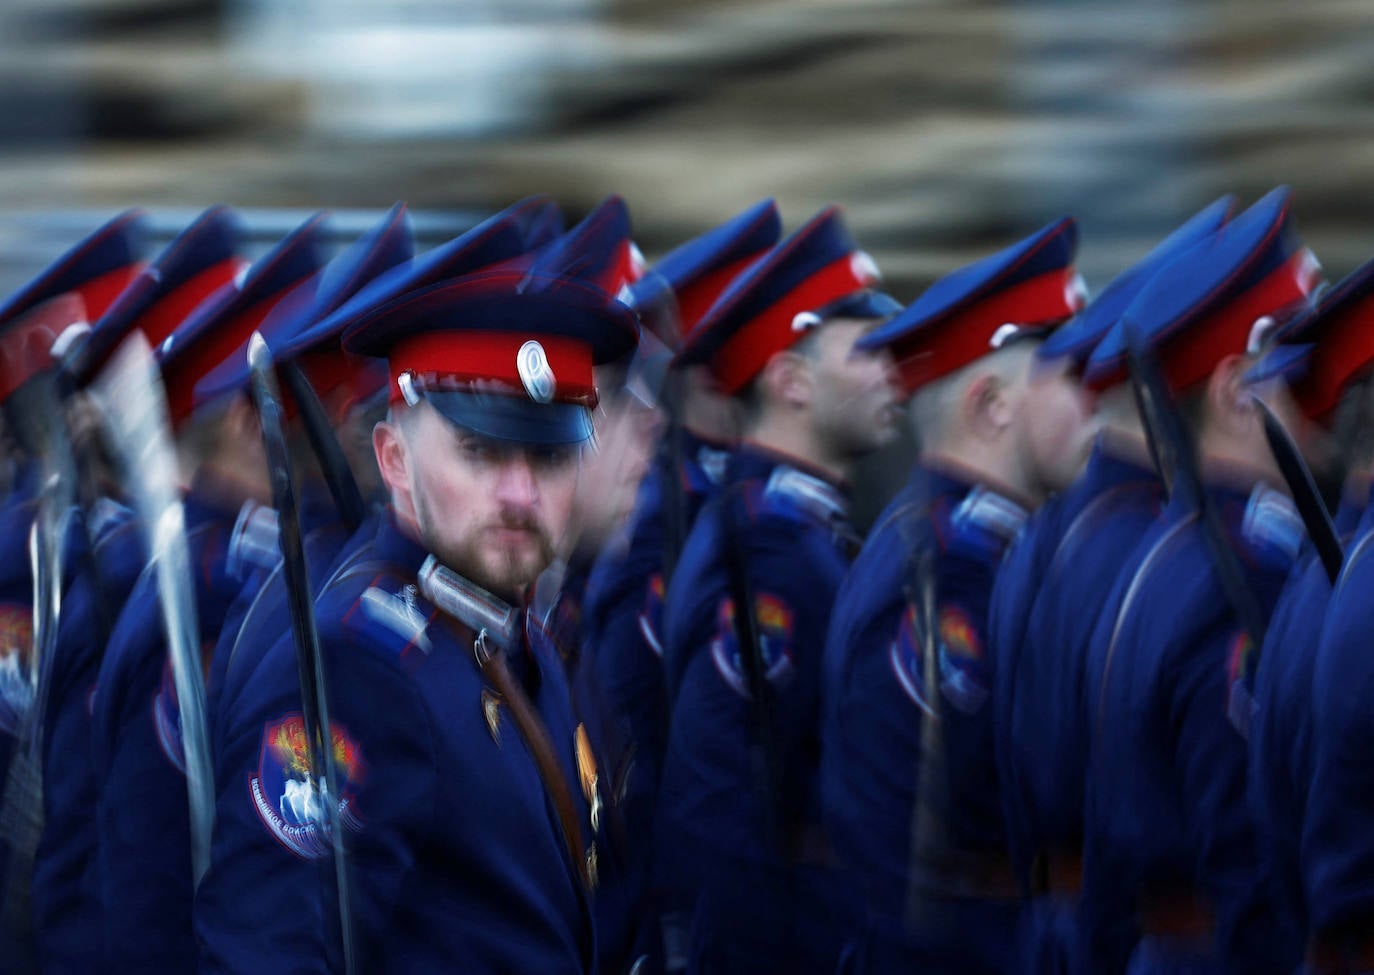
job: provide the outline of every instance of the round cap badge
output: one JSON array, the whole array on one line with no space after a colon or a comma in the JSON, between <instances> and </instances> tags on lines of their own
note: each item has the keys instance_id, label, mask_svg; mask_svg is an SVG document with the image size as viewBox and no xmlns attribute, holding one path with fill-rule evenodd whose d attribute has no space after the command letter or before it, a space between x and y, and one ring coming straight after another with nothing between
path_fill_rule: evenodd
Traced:
<instances>
[{"instance_id":1,"label":"round cap badge","mask_svg":"<svg viewBox=\"0 0 1374 975\"><path fill-rule=\"evenodd\" d=\"M543 346L537 340L529 340L524 343L517 352L517 372L529 397L538 403L545 404L553 400L556 387L556 381Z\"/></svg>"}]
</instances>

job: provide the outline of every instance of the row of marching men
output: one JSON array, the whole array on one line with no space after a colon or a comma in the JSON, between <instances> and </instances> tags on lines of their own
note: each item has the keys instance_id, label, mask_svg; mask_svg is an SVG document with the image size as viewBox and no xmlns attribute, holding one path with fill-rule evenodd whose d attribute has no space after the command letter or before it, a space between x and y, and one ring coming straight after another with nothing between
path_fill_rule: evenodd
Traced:
<instances>
[{"instance_id":1,"label":"row of marching men","mask_svg":"<svg viewBox=\"0 0 1374 975\"><path fill-rule=\"evenodd\" d=\"M615 197L567 232L548 200L527 200L417 258L402 208L329 262L313 220L245 271L233 214L211 209L144 267L135 215L108 224L0 308L15 478L6 512L7 656L6 916L15 971L27 946L45 971L654 971L950 971L1293 970L1308 947L1319 971L1362 967L1358 635L1354 574L1290 439L1351 466L1338 527L1357 530L1361 467L1364 268L1323 295L1281 189L1236 215L1229 198L1203 210L1089 303L1073 266L1077 226L1068 218L939 281L905 308L879 290L877 269L829 209L784 239L775 208L764 203L644 268ZM921 443L921 462L863 543L847 520L854 463L896 437L905 398ZM298 489L262 435L283 419Z\"/></svg>"},{"instance_id":2,"label":"row of marching men","mask_svg":"<svg viewBox=\"0 0 1374 975\"><path fill-rule=\"evenodd\" d=\"M664 399L668 430L628 526L566 591L603 699L634 751L613 778L632 860L647 870L645 910L658 918L657 965L690 971L1267 972L1374 971L1366 750L1369 611L1360 586L1371 469L1369 367L1374 361L1374 261L1329 288L1295 227L1283 187L1240 210L1229 196L1201 210L1089 301L1073 265L1078 230L1069 218L941 279L904 308L877 290L876 270L830 210L778 243L776 217L762 206L664 259L656 268L672 288L683 336ZM861 540L847 520L854 462L893 438L904 400L921 449L910 479Z\"/></svg>"}]
</instances>

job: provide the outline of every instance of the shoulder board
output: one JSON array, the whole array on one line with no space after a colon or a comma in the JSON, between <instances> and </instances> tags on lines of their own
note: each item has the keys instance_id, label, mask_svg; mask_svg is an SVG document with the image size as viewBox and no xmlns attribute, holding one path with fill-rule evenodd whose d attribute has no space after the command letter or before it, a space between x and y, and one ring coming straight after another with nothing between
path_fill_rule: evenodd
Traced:
<instances>
[{"instance_id":1,"label":"shoulder board","mask_svg":"<svg viewBox=\"0 0 1374 975\"><path fill-rule=\"evenodd\" d=\"M791 467L779 466L773 470L762 491L764 511L804 517L824 525L830 525L847 518L847 505L843 496L834 486L821 479Z\"/></svg>"},{"instance_id":2,"label":"shoulder board","mask_svg":"<svg viewBox=\"0 0 1374 975\"><path fill-rule=\"evenodd\" d=\"M394 573L394 567L381 563L366 563L357 567L361 576L363 569L371 570L370 579L343 614L342 623L345 630L368 639L398 654L413 645L428 653L433 647L426 629L434 614L433 608L420 597L417 587Z\"/></svg>"},{"instance_id":3,"label":"shoulder board","mask_svg":"<svg viewBox=\"0 0 1374 975\"><path fill-rule=\"evenodd\" d=\"M435 613L433 607L421 597L413 579L408 579L400 567L390 562L372 557L371 545L362 547L339 567L321 589L317 605L328 599L330 616L336 614L344 631L386 648L398 655L413 645L428 653L433 647L426 630Z\"/></svg>"},{"instance_id":4,"label":"shoulder board","mask_svg":"<svg viewBox=\"0 0 1374 975\"><path fill-rule=\"evenodd\" d=\"M730 457L728 450L702 445L697 450L693 456L691 465L695 470L689 470L689 479L693 481L693 486L703 490L709 490L720 486L724 483ZM698 471L701 478L693 477Z\"/></svg>"},{"instance_id":5,"label":"shoulder board","mask_svg":"<svg viewBox=\"0 0 1374 975\"><path fill-rule=\"evenodd\" d=\"M133 522L133 513L130 509L108 497L100 496L90 507L86 515L91 538L97 546L105 542L113 532Z\"/></svg>"},{"instance_id":6,"label":"shoulder board","mask_svg":"<svg viewBox=\"0 0 1374 975\"><path fill-rule=\"evenodd\" d=\"M1290 561L1296 557L1305 539L1305 526L1292 500L1286 495L1265 485L1259 485L1252 492L1246 506L1242 526L1242 534L1248 543L1262 549L1275 550Z\"/></svg>"},{"instance_id":7,"label":"shoulder board","mask_svg":"<svg viewBox=\"0 0 1374 975\"><path fill-rule=\"evenodd\" d=\"M956 531L965 532L970 531L988 534L1000 539L1003 544L1010 542L1024 526L1029 513L1019 504L982 486L977 486L972 489L951 513L950 520Z\"/></svg>"},{"instance_id":8,"label":"shoulder board","mask_svg":"<svg viewBox=\"0 0 1374 975\"><path fill-rule=\"evenodd\" d=\"M255 568L272 569L281 558L278 536L278 520L275 510L251 501L244 504L232 529L226 556L226 572L235 577L239 577Z\"/></svg>"}]
</instances>

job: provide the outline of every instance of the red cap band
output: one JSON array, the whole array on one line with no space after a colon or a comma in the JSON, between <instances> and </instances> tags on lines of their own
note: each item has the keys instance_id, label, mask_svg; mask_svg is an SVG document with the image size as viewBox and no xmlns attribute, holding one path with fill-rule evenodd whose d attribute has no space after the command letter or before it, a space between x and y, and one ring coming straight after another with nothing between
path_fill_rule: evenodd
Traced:
<instances>
[{"instance_id":1,"label":"red cap band","mask_svg":"<svg viewBox=\"0 0 1374 975\"><path fill-rule=\"evenodd\" d=\"M712 271L683 289L677 295L680 328L684 336L690 333L729 286L736 278L760 259L760 254L753 254Z\"/></svg>"},{"instance_id":2,"label":"red cap band","mask_svg":"<svg viewBox=\"0 0 1374 975\"><path fill-rule=\"evenodd\" d=\"M724 392L731 395L744 388L763 368L772 356L792 346L806 334L807 328L794 328L794 321L799 314L816 310L850 294L868 288L878 281L879 275L870 258L861 251L855 251L831 263L805 279L802 283L745 324L725 341L712 358L711 367Z\"/></svg>"},{"instance_id":3,"label":"red cap band","mask_svg":"<svg viewBox=\"0 0 1374 975\"><path fill-rule=\"evenodd\" d=\"M1029 278L970 304L930 327L917 330L906 343L899 341L892 346L904 388L910 391L958 370L1000 347L998 332L1010 324L1016 330L1046 327L1069 318L1084 305L1084 296L1076 270L1069 266Z\"/></svg>"},{"instance_id":4,"label":"red cap band","mask_svg":"<svg viewBox=\"0 0 1374 975\"><path fill-rule=\"evenodd\" d=\"M140 263L136 263L107 272L81 284L74 289L83 299L90 322L99 320L116 299L133 281L146 265Z\"/></svg>"},{"instance_id":5,"label":"red cap band","mask_svg":"<svg viewBox=\"0 0 1374 975\"><path fill-rule=\"evenodd\" d=\"M1299 405L1307 416L1315 420L1324 420L1338 404L1345 387L1361 372L1374 363L1374 294L1350 305L1337 319L1324 325L1308 360L1306 374L1294 384L1293 391Z\"/></svg>"},{"instance_id":6,"label":"red cap band","mask_svg":"<svg viewBox=\"0 0 1374 975\"><path fill-rule=\"evenodd\" d=\"M1162 370L1171 389L1178 393L1206 379L1226 356L1259 351L1249 348L1253 329L1260 319L1280 311L1307 297L1320 279L1319 267L1308 249L1302 248L1258 283L1197 324L1184 328L1177 337L1165 338L1160 351Z\"/></svg>"},{"instance_id":7,"label":"red cap band","mask_svg":"<svg viewBox=\"0 0 1374 975\"><path fill-rule=\"evenodd\" d=\"M0 336L0 400L7 398L30 378L56 364L52 354L54 342L69 327L86 323L87 315L84 303L78 292L67 292L39 304L6 325Z\"/></svg>"},{"instance_id":8,"label":"red cap band","mask_svg":"<svg viewBox=\"0 0 1374 975\"><path fill-rule=\"evenodd\" d=\"M282 297L282 292L257 301L228 321L212 324L207 334L188 340L193 343L184 355L176 355L169 369L163 371L170 414L173 421L178 423L190 414L195 404L194 391L196 384L242 346L265 319Z\"/></svg>"},{"instance_id":9,"label":"red cap band","mask_svg":"<svg viewBox=\"0 0 1374 975\"><path fill-rule=\"evenodd\" d=\"M402 399L398 378L405 372L413 372L424 387L436 391L496 392L524 396L539 402L562 402L594 407L597 401L591 347L584 341L562 336L542 335L532 338L528 333L435 331L409 337L397 343L390 353L390 402Z\"/></svg>"},{"instance_id":10,"label":"red cap band","mask_svg":"<svg viewBox=\"0 0 1374 975\"><path fill-rule=\"evenodd\" d=\"M213 265L198 273L157 301L138 317L135 324L144 334L152 347L157 348L199 304L220 288L231 281L246 263L238 258L232 258Z\"/></svg>"}]
</instances>

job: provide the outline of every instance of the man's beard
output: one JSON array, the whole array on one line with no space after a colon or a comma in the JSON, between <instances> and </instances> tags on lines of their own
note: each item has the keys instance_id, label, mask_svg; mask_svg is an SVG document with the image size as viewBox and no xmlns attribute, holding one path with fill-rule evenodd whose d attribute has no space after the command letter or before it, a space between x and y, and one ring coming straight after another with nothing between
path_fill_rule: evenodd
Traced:
<instances>
[{"instance_id":1,"label":"man's beard","mask_svg":"<svg viewBox=\"0 0 1374 975\"><path fill-rule=\"evenodd\" d=\"M447 541L439 538L435 528L436 523L423 498L416 496L417 518L424 545L444 565L490 592L515 603L555 558L555 548L546 531L534 519L515 517L476 527L461 538ZM517 529L527 531L535 545L534 552L510 550L494 551L489 544L483 546L482 537L486 529Z\"/></svg>"}]
</instances>

